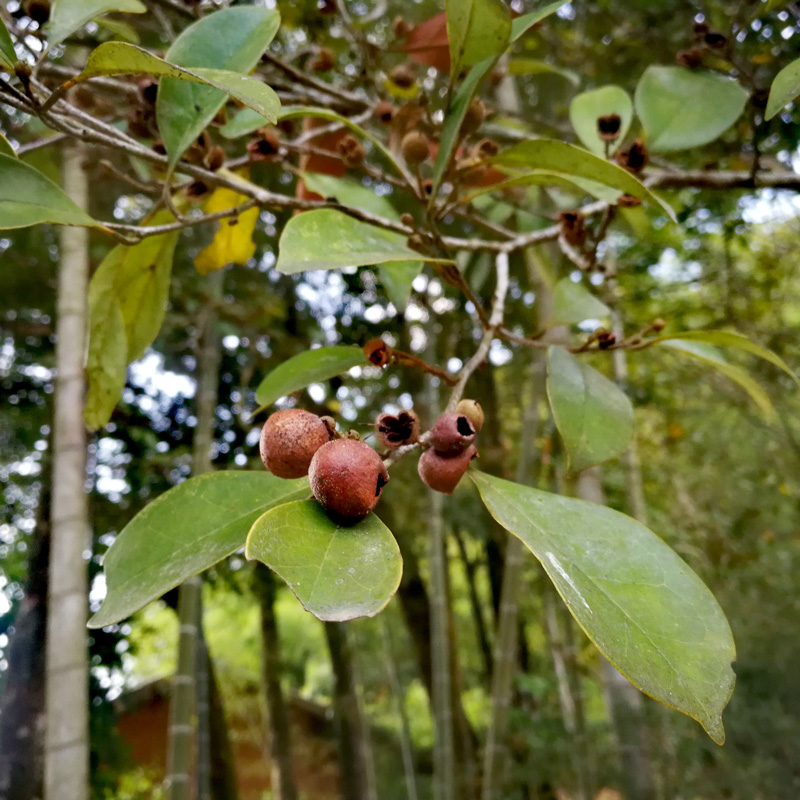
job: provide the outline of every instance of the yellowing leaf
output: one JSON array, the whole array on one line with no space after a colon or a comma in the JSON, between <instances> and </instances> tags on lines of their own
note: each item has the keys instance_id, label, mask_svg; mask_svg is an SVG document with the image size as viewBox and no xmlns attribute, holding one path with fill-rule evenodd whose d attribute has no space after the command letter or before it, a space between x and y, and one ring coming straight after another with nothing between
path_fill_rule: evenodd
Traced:
<instances>
[{"instance_id":1,"label":"yellowing leaf","mask_svg":"<svg viewBox=\"0 0 800 800\"><path fill-rule=\"evenodd\" d=\"M220 269L231 263L244 264L254 255L256 248L253 236L260 209L253 207L233 218L220 220L213 241L194 259L195 266L199 273L205 275ZM206 213L215 213L231 209L247 201L247 197L229 189L221 187L215 190L207 202L205 208Z\"/></svg>"}]
</instances>

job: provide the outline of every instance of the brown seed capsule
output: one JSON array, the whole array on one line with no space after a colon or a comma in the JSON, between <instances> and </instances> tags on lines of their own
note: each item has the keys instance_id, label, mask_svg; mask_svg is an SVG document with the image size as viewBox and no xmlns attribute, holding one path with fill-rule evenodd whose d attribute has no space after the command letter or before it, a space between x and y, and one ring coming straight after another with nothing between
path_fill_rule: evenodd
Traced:
<instances>
[{"instance_id":1,"label":"brown seed capsule","mask_svg":"<svg viewBox=\"0 0 800 800\"><path fill-rule=\"evenodd\" d=\"M326 47L321 47L315 57L308 62L308 67L311 71L318 72L326 72L332 69L335 65L335 55L332 50Z\"/></svg>"},{"instance_id":2,"label":"brown seed capsule","mask_svg":"<svg viewBox=\"0 0 800 800\"><path fill-rule=\"evenodd\" d=\"M410 410L404 410L395 415L383 413L378 416L375 423L378 442L383 446L389 448L396 448L403 445L416 443L419 438L419 422L416 413Z\"/></svg>"},{"instance_id":3,"label":"brown seed capsule","mask_svg":"<svg viewBox=\"0 0 800 800\"><path fill-rule=\"evenodd\" d=\"M703 36L703 41L706 46L712 49L721 49L725 47L728 41L726 36L720 32L710 31Z\"/></svg>"},{"instance_id":4,"label":"brown seed capsule","mask_svg":"<svg viewBox=\"0 0 800 800\"><path fill-rule=\"evenodd\" d=\"M467 135L471 134L478 130L486 118L487 113L487 109L483 101L478 98L472 101L466 112L462 123L461 130L462 134Z\"/></svg>"},{"instance_id":5,"label":"brown seed capsule","mask_svg":"<svg viewBox=\"0 0 800 800\"><path fill-rule=\"evenodd\" d=\"M142 107L134 107L129 113L126 119L127 127L129 133L134 136L142 138L151 138L153 134L155 119L151 109Z\"/></svg>"},{"instance_id":6,"label":"brown seed capsule","mask_svg":"<svg viewBox=\"0 0 800 800\"><path fill-rule=\"evenodd\" d=\"M203 180L198 180L190 183L184 188L184 194L191 199L198 200L203 198L210 193L211 189Z\"/></svg>"},{"instance_id":7,"label":"brown seed capsule","mask_svg":"<svg viewBox=\"0 0 800 800\"><path fill-rule=\"evenodd\" d=\"M560 235L571 245L575 247L582 247L585 243L587 234L585 226L585 217L581 212L573 210L564 210L558 216L560 231Z\"/></svg>"},{"instance_id":8,"label":"brown seed capsule","mask_svg":"<svg viewBox=\"0 0 800 800\"><path fill-rule=\"evenodd\" d=\"M689 49L680 51L676 55L676 63L680 66L691 69L697 68L702 65L704 52L702 48L698 47L694 47Z\"/></svg>"},{"instance_id":9,"label":"brown seed capsule","mask_svg":"<svg viewBox=\"0 0 800 800\"><path fill-rule=\"evenodd\" d=\"M452 493L467 470L472 459L477 457L477 451L474 445L470 445L463 453L452 456L444 456L431 449L426 450L421 456L418 463L418 473L423 483L431 489L438 492L448 494Z\"/></svg>"},{"instance_id":10,"label":"brown seed capsule","mask_svg":"<svg viewBox=\"0 0 800 800\"><path fill-rule=\"evenodd\" d=\"M609 114L598 117L597 122L597 126L599 138L604 141L614 141L619 138L621 126L621 117L617 114Z\"/></svg>"},{"instance_id":11,"label":"brown seed capsule","mask_svg":"<svg viewBox=\"0 0 800 800\"><path fill-rule=\"evenodd\" d=\"M367 342L363 349L365 356L370 362L376 366L383 367L387 365L391 360L392 354L392 350L390 346L380 338L376 338Z\"/></svg>"},{"instance_id":12,"label":"brown seed capsule","mask_svg":"<svg viewBox=\"0 0 800 800\"><path fill-rule=\"evenodd\" d=\"M401 143L401 149L404 160L411 166L417 166L424 162L430 155L430 144L428 138L422 133L418 131L411 131L404 136Z\"/></svg>"},{"instance_id":13,"label":"brown seed capsule","mask_svg":"<svg viewBox=\"0 0 800 800\"><path fill-rule=\"evenodd\" d=\"M408 65L400 65L391 70L389 76L392 82L401 89L410 89L416 83L416 76L413 70Z\"/></svg>"},{"instance_id":14,"label":"brown seed capsule","mask_svg":"<svg viewBox=\"0 0 800 800\"><path fill-rule=\"evenodd\" d=\"M251 161L257 162L262 161L274 161L279 157L280 141L277 132L269 128L262 128L257 133L255 137L249 141L246 147L250 157Z\"/></svg>"},{"instance_id":15,"label":"brown seed capsule","mask_svg":"<svg viewBox=\"0 0 800 800\"><path fill-rule=\"evenodd\" d=\"M639 172L647 165L649 158L649 154L646 146L642 140L636 139L627 150L619 150L615 157L618 164L629 171L635 173Z\"/></svg>"},{"instance_id":16,"label":"brown seed capsule","mask_svg":"<svg viewBox=\"0 0 800 800\"><path fill-rule=\"evenodd\" d=\"M211 171L217 171L222 167L225 161L225 151L219 146L213 146L204 157L204 165Z\"/></svg>"},{"instance_id":17,"label":"brown seed capsule","mask_svg":"<svg viewBox=\"0 0 800 800\"><path fill-rule=\"evenodd\" d=\"M495 140L488 138L484 138L476 145L473 152L476 158L487 159L494 157L499 151L499 145Z\"/></svg>"},{"instance_id":18,"label":"brown seed capsule","mask_svg":"<svg viewBox=\"0 0 800 800\"><path fill-rule=\"evenodd\" d=\"M358 167L362 165L365 157L365 150L363 145L357 138L350 134L348 134L337 143L337 150L346 166L353 168Z\"/></svg>"},{"instance_id":19,"label":"brown seed capsule","mask_svg":"<svg viewBox=\"0 0 800 800\"><path fill-rule=\"evenodd\" d=\"M27 0L24 5L24 10L27 15L41 26L48 22L50 15L51 5L50 0Z\"/></svg>"},{"instance_id":20,"label":"brown seed capsule","mask_svg":"<svg viewBox=\"0 0 800 800\"><path fill-rule=\"evenodd\" d=\"M598 347L603 350L608 349L616 343L616 338L615 333L601 329L595 332L595 337L598 343Z\"/></svg>"},{"instance_id":21,"label":"brown seed capsule","mask_svg":"<svg viewBox=\"0 0 800 800\"><path fill-rule=\"evenodd\" d=\"M156 102L158 89L158 82L152 78L147 77L137 82L139 100L145 105L154 106Z\"/></svg>"},{"instance_id":22,"label":"brown seed capsule","mask_svg":"<svg viewBox=\"0 0 800 800\"><path fill-rule=\"evenodd\" d=\"M651 329L655 332L659 332L663 331L666 326L666 321L662 318L656 318L651 324Z\"/></svg>"},{"instance_id":23,"label":"brown seed capsule","mask_svg":"<svg viewBox=\"0 0 800 800\"><path fill-rule=\"evenodd\" d=\"M483 410L480 404L476 400L470 399L463 399L456 405L456 413L466 416L475 432L479 433L482 428L485 418Z\"/></svg>"},{"instance_id":24,"label":"brown seed capsule","mask_svg":"<svg viewBox=\"0 0 800 800\"><path fill-rule=\"evenodd\" d=\"M318 449L309 466L309 481L313 495L332 517L342 521L356 522L369 514L375 507L389 478L388 472L379 455L365 443L354 439L345 438L329 442Z\"/></svg>"},{"instance_id":25,"label":"brown seed capsule","mask_svg":"<svg viewBox=\"0 0 800 800\"><path fill-rule=\"evenodd\" d=\"M395 107L391 102L385 101L381 101L375 108L375 116L381 123L386 124L390 123L392 120L396 111Z\"/></svg>"},{"instance_id":26,"label":"brown seed capsule","mask_svg":"<svg viewBox=\"0 0 800 800\"><path fill-rule=\"evenodd\" d=\"M441 455L456 455L465 451L472 443L476 436L476 432L466 415L459 413L446 413L439 418L429 432L429 440L431 447Z\"/></svg>"},{"instance_id":27,"label":"brown seed capsule","mask_svg":"<svg viewBox=\"0 0 800 800\"><path fill-rule=\"evenodd\" d=\"M262 431L260 441L260 454L265 467L275 476L288 479L301 477L307 474L314 454L325 444L330 441L331 433L328 427L319 416L300 409L289 409L274 413L268 419Z\"/></svg>"}]
</instances>

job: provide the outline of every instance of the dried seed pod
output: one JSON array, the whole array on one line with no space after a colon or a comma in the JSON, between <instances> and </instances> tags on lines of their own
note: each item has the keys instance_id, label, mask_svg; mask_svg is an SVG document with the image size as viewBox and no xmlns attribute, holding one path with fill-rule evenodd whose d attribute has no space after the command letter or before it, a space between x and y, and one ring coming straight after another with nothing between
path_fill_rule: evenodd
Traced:
<instances>
[{"instance_id":1,"label":"dried seed pod","mask_svg":"<svg viewBox=\"0 0 800 800\"><path fill-rule=\"evenodd\" d=\"M377 439L381 445L387 448L395 448L408 444L412 444L418 441L420 428L418 418L415 412L411 410L404 410L395 415L383 413L378 416L375 423Z\"/></svg>"},{"instance_id":2,"label":"dried seed pod","mask_svg":"<svg viewBox=\"0 0 800 800\"><path fill-rule=\"evenodd\" d=\"M647 165L649 158L649 154L645 144L642 140L636 139L627 150L618 150L615 158L618 164L629 171L635 173L639 172Z\"/></svg>"},{"instance_id":3,"label":"dried seed pod","mask_svg":"<svg viewBox=\"0 0 800 800\"><path fill-rule=\"evenodd\" d=\"M323 420L315 414L299 409L291 409L276 412L269 417L262 431L260 441L260 454L265 467L273 474L281 478L298 478L307 474L314 454L331 439L331 432Z\"/></svg>"},{"instance_id":4,"label":"dried seed pod","mask_svg":"<svg viewBox=\"0 0 800 800\"><path fill-rule=\"evenodd\" d=\"M479 433L482 428L485 418L483 410L480 404L476 400L470 399L463 399L456 405L456 413L466 416L476 433Z\"/></svg>"},{"instance_id":5,"label":"dried seed pod","mask_svg":"<svg viewBox=\"0 0 800 800\"><path fill-rule=\"evenodd\" d=\"M461 130L462 134L467 135L471 134L477 131L485 120L487 113L487 108L481 99L477 98L471 103L466 112L462 123Z\"/></svg>"},{"instance_id":6,"label":"dried seed pod","mask_svg":"<svg viewBox=\"0 0 800 800\"><path fill-rule=\"evenodd\" d=\"M704 53L703 49L699 47L692 47L692 48L678 52L676 55L676 63L680 66L691 69L697 68L702 65Z\"/></svg>"},{"instance_id":7,"label":"dried seed pod","mask_svg":"<svg viewBox=\"0 0 800 800\"><path fill-rule=\"evenodd\" d=\"M154 106L156 102L158 89L158 82L154 79L150 77L146 77L137 82L138 91L138 95L142 103L149 106Z\"/></svg>"},{"instance_id":8,"label":"dried seed pod","mask_svg":"<svg viewBox=\"0 0 800 800\"><path fill-rule=\"evenodd\" d=\"M459 454L452 456L445 456L432 449L425 451L421 456L418 463L418 473L423 483L431 489L438 492L448 494L452 493L467 470L472 459L479 456L474 445L470 445L466 450Z\"/></svg>"},{"instance_id":9,"label":"dried seed pod","mask_svg":"<svg viewBox=\"0 0 800 800\"><path fill-rule=\"evenodd\" d=\"M198 180L190 183L184 188L184 194L191 199L197 200L205 198L211 191L210 187L202 180Z\"/></svg>"},{"instance_id":10,"label":"dried seed pod","mask_svg":"<svg viewBox=\"0 0 800 800\"><path fill-rule=\"evenodd\" d=\"M723 49L726 45L728 40L724 34L713 31L709 31L703 36L703 41L706 46L712 49Z\"/></svg>"},{"instance_id":11,"label":"dried seed pod","mask_svg":"<svg viewBox=\"0 0 800 800\"><path fill-rule=\"evenodd\" d=\"M485 138L478 142L473 151L474 156L483 160L491 158L498 154L499 150L499 146L497 142L490 138Z\"/></svg>"},{"instance_id":12,"label":"dried seed pod","mask_svg":"<svg viewBox=\"0 0 800 800\"><path fill-rule=\"evenodd\" d=\"M376 338L367 342L363 349L366 357L370 362L376 366L383 367L387 365L390 361L392 356L392 350L390 346L380 338Z\"/></svg>"},{"instance_id":13,"label":"dried seed pod","mask_svg":"<svg viewBox=\"0 0 800 800\"><path fill-rule=\"evenodd\" d=\"M276 131L270 128L261 128L257 132L253 139L249 141L246 147L251 161L257 162L262 161L275 161L279 157L280 141L279 137Z\"/></svg>"},{"instance_id":14,"label":"dried seed pod","mask_svg":"<svg viewBox=\"0 0 800 800\"><path fill-rule=\"evenodd\" d=\"M581 212L574 210L561 211L558 217L560 228L560 235L571 245L575 247L582 247L585 243L587 234L585 226L585 217Z\"/></svg>"},{"instance_id":15,"label":"dried seed pod","mask_svg":"<svg viewBox=\"0 0 800 800\"><path fill-rule=\"evenodd\" d=\"M476 431L465 414L458 413L445 413L437 420L429 432L429 440L431 447L441 455L456 455L465 451L472 443L476 436Z\"/></svg>"},{"instance_id":16,"label":"dried seed pod","mask_svg":"<svg viewBox=\"0 0 800 800\"><path fill-rule=\"evenodd\" d=\"M621 126L621 119L619 115L615 113L598 117L597 122L598 135L601 140L611 142L619 138Z\"/></svg>"},{"instance_id":17,"label":"dried seed pod","mask_svg":"<svg viewBox=\"0 0 800 800\"><path fill-rule=\"evenodd\" d=\"M204 165L211 171L217 171L222 167L225 161L225 152L221 146L214 146L209 150L204 159Z\"/></svg>"},{"instance_id":18,"label":"dried seed pod","mask_svg":"<svg viewBox=\"0 0 800 800\"><path fill-rule=\"evenodd\" d=\"M350 522L356 522L369 514L375 507L389 478L388 472L379 455L365 443L354 439L345 438L329 442L318 449L311 461L308 472L311 489L314 496L330 515L339 520Z\"/></svg>"},{"instance_id":19,"label":"dried seed pod","mask_svg":"<svg viewBox=\"0 0 800 800\"><path fill-rule=\"evenodd\" d=\"M395 106L391 102L383 101L378 103L374 112L376 118L383 124L389 124L392 120L395 114L396 110Z\"/></svg>"},{"instance_id":20,"label":"dried seed pod","mask_svg":"<svg viewBox=\"0 0 800 800\"><path fill-rule=\"evenodd\" d=\"M663 331L666 326L666 321L662 318L656 318L651 324L651 329L655 332L659 332Z\"/></svg>"},{"instance_id":21,"label":"dried seed pod","mask_svg":"<svg viewBox=\"0 0 800 800\"><path fill-rule=\"evenodd\" d=\"M412 68L406 65L400 65L392 69L389 74L390 80L397 86L402 89L410 89L416 82L416 76Z\"/></svg>"},{"instance_id":22,"label":"dried seed pod","mask_svg":"<svg viewBox=\"0 0 800 800\"><path fill-rule=\"evenodd\" d=\"M422 133L418 131L411 131L404 136L401 143L401 151L404 159L410 166L417 166L424 162L430 155L430 144L428 138Z\"/></svg>"},{"instance_id":23,"label":"dried seed pod","mask_svg":"<svg viewBox=\"0 0 800 800\"><path fill-rule=\"evenodd\" d=\"M337 143L337 150L346 166L353 168L358 167L362 165L365 157L365 150L363 145L357 138L350 134L348 134Z\"/></svg>"}]
</instances>

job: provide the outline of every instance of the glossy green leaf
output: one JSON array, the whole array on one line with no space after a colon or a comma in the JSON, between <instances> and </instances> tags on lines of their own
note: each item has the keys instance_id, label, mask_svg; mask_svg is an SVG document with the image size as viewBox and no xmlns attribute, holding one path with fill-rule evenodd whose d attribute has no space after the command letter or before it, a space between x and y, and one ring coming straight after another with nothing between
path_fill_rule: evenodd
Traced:
<instances>
[{"instance_id":1,"label":"glossy green leaf","mask_svg":"<svg viewBox=\"0 0 800 800\"><path fill-rule=\"evenodd\" d=\"M633 104L627 92L619 86L609 85L577 95L572 101L569 112L572 125L581 142L592 152L599 156L605 156L607 146L609 153L613 153L624 140L633 118ZM621 121L619 135L615 141L607 142L600 138L598 130L598 117L617 114Z\"/></svg>"},{"instance_id":2,"label":"glossy green leaf","mask_svg":"<svg viewBox=\"0 0 800 800\"><path fill-rule=\"evenodd\" d=\"M511 17L508 9L501 0L445 0L447 29L451 60L451 74L457 77L465 67L472 66L489 58L496 58L504 52L510 42L511 32Z\"/></svg>"},{"instance_id":3,"label":"glossy green leaf","mask_svg":"<svg viewBox=\"0 0 800 800\"><path fill-rule=\"evenodd\" d=\"M208 14L183 31L167 51L166 61L196 72L199 66L208 77L208 70L227 70L240 74L242 85L250 83L244 76L254 68L274 37L280 25L280 17L277 11L255 6L237 6ZM170 166L174 166L186 150L211 121L226 101L226 94L218 89L167 77L162 79L157 96L157 113L158 125L169 156ZM264 116L274 120L277 105L273 105Z\"/></svg>"},{"instance_id":4,"label":"glossy green leaf","mask_svg":"<svg viewBox=\"0 0 800 800\"><path fill-rule=\"evenodd\" d=\"M50 19L46 29L48 44L51 48L61 43L71 34L96 17L109 12L144 13L148 10L139 0L55 0L52 4Z\"/></svg>"},{"instance_id":5,"label":"glossy green leaf","mask_svg":"<svg viewBox=\"0 0 800 800\"><path fill-rule=\"evenodd\" d=\"M48 223L92 227L103 226L79 208L63 191L60 187L34 168L12 156L0 154L0 229L22 228L42 223Z\"/></svg>"},{"instance_id":6,"label":"glossy green leaf","mask_svg":"<svg viewBox=\"0 0 800 800\"><path fill-rule=\"evenodd\" d=\"M192 477L153 500L126 525L104 557L103 565L107 587L106 597L101 607L89 621L89 628L100 628L123 620L166 592L217 563L244 546L250 527L267 509L309 495L308 479L284 480L265 472L225 471Z\"/></svg>"},{"instance_id":7,"label":"glossy green leaf","mask_svg":"<svg viewBox=\"0 0 800 800\"><path fill-rule=\"evenodd\" d=\"M556 425L565 443L571 472L577 472L620 455L627 448L633 434L634 418L633 408L629 399L614 383L580 359L561 347L550 346L547 356L547 392Z\"/></svg>"},{"instance_id":8,"label":"glossy green leaf","mask_svg":"<svg viewBox=\"0 0 800 800\"><path fill-rule=\"evenodd\" d=\"M788 104L800 95L800 59L796 59L779 71L772 83L766 109L766 120L772 119Z\"/></svg>"},{"instance_id":9,"label":"glossy green leaf","mask_svg":"<svg viewBox=\"0 0 800 800\"><path fill-rule=\"evenodd\" d=\"M727 362L717 348L705 342L697 341L683 341L679 339L670 339L662 342L662 344L709 365L736 383L747 392L768 420L774 419L775 415L774 408L765 390L743 369Z\"/></svg>"},{"instance_id":10,"label":"glossy green leaf","mask_svg":"<svg viewBox=\"0 0 800 800\"><path fill-rule=\"evenodd\" d=\"M518 58L509 60L508 67L508 74L516 76L556 75L562 77L577 87L580 81L578 74L571 70L559 67L540 59L526 58Z\"/></svg>"},{"instance_id":11,"label":"glossy green leaf","mask_svg":"<svg viewBox=\"0 0 800 800\"><path fill-rule=\"evenodd\" d=\"M589 319L600 319L609 317L611 312L607 306L581 284L573 281L569 278L562 278L553 289L552 308L549 325L574 325Z\"/></svg>"},{"instance_id":12,"label":"glossy green leaf","mask_svg":"<svg viewBox=\"0 0 800 800\"><path fill-rule=\"evenodd\" d=\"M15 158L17 158L16 152L6 137L0 132L0 155L6 155Z\"/></svg>"},{"instance_id":13,"label":"glossy green leaf","mask_svg":"<svg viewBox=\"0 0 800 800\"><path fill-rule=\"evenodd\" d=\"M579 178L569 174L556 172L549 170L532 170L496 184L476 189L464 200L471 200L487 193L500 192L516 186L536 185L557 187L591 196L609 203L616 203L622 193L620 190L600 183L583 178Z\"/></svg>"},{"instance_id":14,"label":"glossy green leaf","mask_svg":"<svg viewBox=\"0 0 800 800\"><path fill-rule=\"evenodd\" d=\"M734 81L716 73L692 70L674 66L649 66L641 78L635 91L635 107L646 134L649 149L654 152L661 152L694 148L713 141L732 125L741 115L748 97L748 92Z\"/></svg>"},{"instance_id":15,"label":"glossy green leaf","mask_svg":"<svg viewBox=\"0 0 800 800\"><path fill-rule=\"evenodd\" d=\"M598 648L637 688L664 704L697 720L718 744L725 742L721 714L732 694L735 677L730 663L735 659L735 647L726 616L707 587L682 559L656 535L635 520L606 507L537 490L474 471L469 471L490 513L503 527L522 540L540 562L576 620Z\"/></svg>"},{"instance_id":16,"label":"glossy green leaf","mask_svg":"<svg viewBox=\"0 0 800 800\"><path fill-rule=\"evenodd\" d=\"M409 248L405 236L355 219L342 212L332 209L319 209L302 213L289 220L284 228L280 239L277 269L286 274L290 274L318 269L339 269L350 266L363 266L402 261L441 261L423 255Z\"/></svg>"},{"instance_id":17,"label":"glossy green leaf","mask_svg":"<svg viewBox=\"0 0 800 800\"><path fill-rule=\"evenodd\" d=\"M73 81L80 82L93 77L126 74L148 74L202 85L215 91L219 90L245 104L263 119L267 118L274 123L280 108L280 102L273 90L261 80L227 70L197 67L186 69L170 63L135 45L122 42L109 42L100 45L90 54L86 67Z\"/></svg>"},{"instance_id":18,"label":"glossy green leaf","mask_svg":"<svg viewBox=\"0 0 800 800\"><path fill-rule=\"evenodd\" d=\"M492 161L501 168L543 170L566 174L575 177L595 181L656 205L662 209L672 221L676 220L675 213L671 207L647 188L629 172L581 148L551 139L536 139L519 143L499 153Z\"/></svg>"},{"instance_id":19,"label":"glossy green leaf","mask_svg":"<svg viewBox=\"0 0 800 800\"><path fill-rule=\"evenodd\" d=\"M17 58L12 39L2 19L0 17L0 66L12 71Z\"/></svg>"},{"instance_id":20,"label":"glossy green leaf","mask_svg":"<svg viewBox=\"0 0 800 800\"><path fill-rule=\"evenodd\" d=\"M315 500L289 502L268 511L255 521L247 538L245 557L261 561L272 569L284 580L306 609L319 619L327 621L344 621L366 616L373 616L384 608L398 588L402 572L402 561L397 544L391 532L373 513L353 526L342 526L331 520Z\"/></svg>"},{"instance_id":21,"label":"glossy green leaf","mask_svg":"<svg viewBox=\"0 0 800 800\"><path fill-rule=\"evenodd\" d=\"M320 173L305 173L303 177L308 188L326 198L333 197L343 204L368 211L390 220L399 221L401 216L387 197L378 195L370 188L355 182ZM398 310L405 309L414 280L420 272L421 264L417 261L399 262L377 268L388 297Z\"/></svg>"},{"instance_id":22,"label":"glossy green leaf","mask_svg":"<svg viewBox=\"0 0 800 800\"><path fill-rule=\"evenodd\" d=\"M557 11L563 6L568 4L571 0L557 0L556 2L552 2L535 11L520 16L512 20L512 24L511 41L513 42L517 40L536 24Z\"/></svg>"},{"instance_id":23,"label":"glossy green leaf","mask_svg":"<svg viewBox=\"0 0 800 800\"><path fill-rule=\"evenodd\" d=\"M312 384L341 375L353 367L368 364L361 348L352 346L331 346L305 351L284 361L267 375L259 384L256 394L257 401L261 407L267 407L281 397L303 389Z\"/></svg>"},{"instance_id":24,"label":"glossy green leaf","mask_svg":"<svg viewBox=\"0 0 800 800\"><path fill-rule=\"evenodd\" d=\"M236 112L219 130L220 135L228 139L235 139L249 134L271 123L267 118L255 111L249 108L245 108Z\"/></svg>"},{"instance_id":25,"label":"glossy green leaf","mask_svg":"<svg viewBox=\"0 0 800 800\"><path fill-rule=\"evenodd\" d=\"M756 356L773 364L782 370L800 386L800 379L784 360L770 350L753 342L747 337L737 332L713 330L711 331L696 331L682 332L661 337L657 341L677 340L705 342L717 346L735 348Z\"/></svg>"}]
</instances>

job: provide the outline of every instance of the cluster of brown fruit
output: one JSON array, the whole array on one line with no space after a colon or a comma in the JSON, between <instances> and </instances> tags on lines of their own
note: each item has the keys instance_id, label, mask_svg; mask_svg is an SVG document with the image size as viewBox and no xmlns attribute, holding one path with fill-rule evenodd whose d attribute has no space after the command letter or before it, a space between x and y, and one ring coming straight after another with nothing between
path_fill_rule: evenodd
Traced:
<instances>
[{"instance_id":1,"label":"cluster of brown fruit","mask_svg":"<svg viewBox=\"0 0 800 800\"><path fill-rule=\"evenodd\" d=\"M380 455L353 432L343 436L336 432L334 420L298 408L275 412L267 420L260 437L260 454L265 467L278 478L292 479L308 475L312 493L333 519L346 523L356 522L373 511L390 476ZM431 489L448 494L453 491L477 453L473 442L483 423L483 411L475 400L462 400L455 412L442 415L427 434L421 436L418 418L413 411L379 415L375 424L377 441L389 450L418 443L425 448L419 461L418 472L423 482Z\"/></svg>"}]
</instances>

